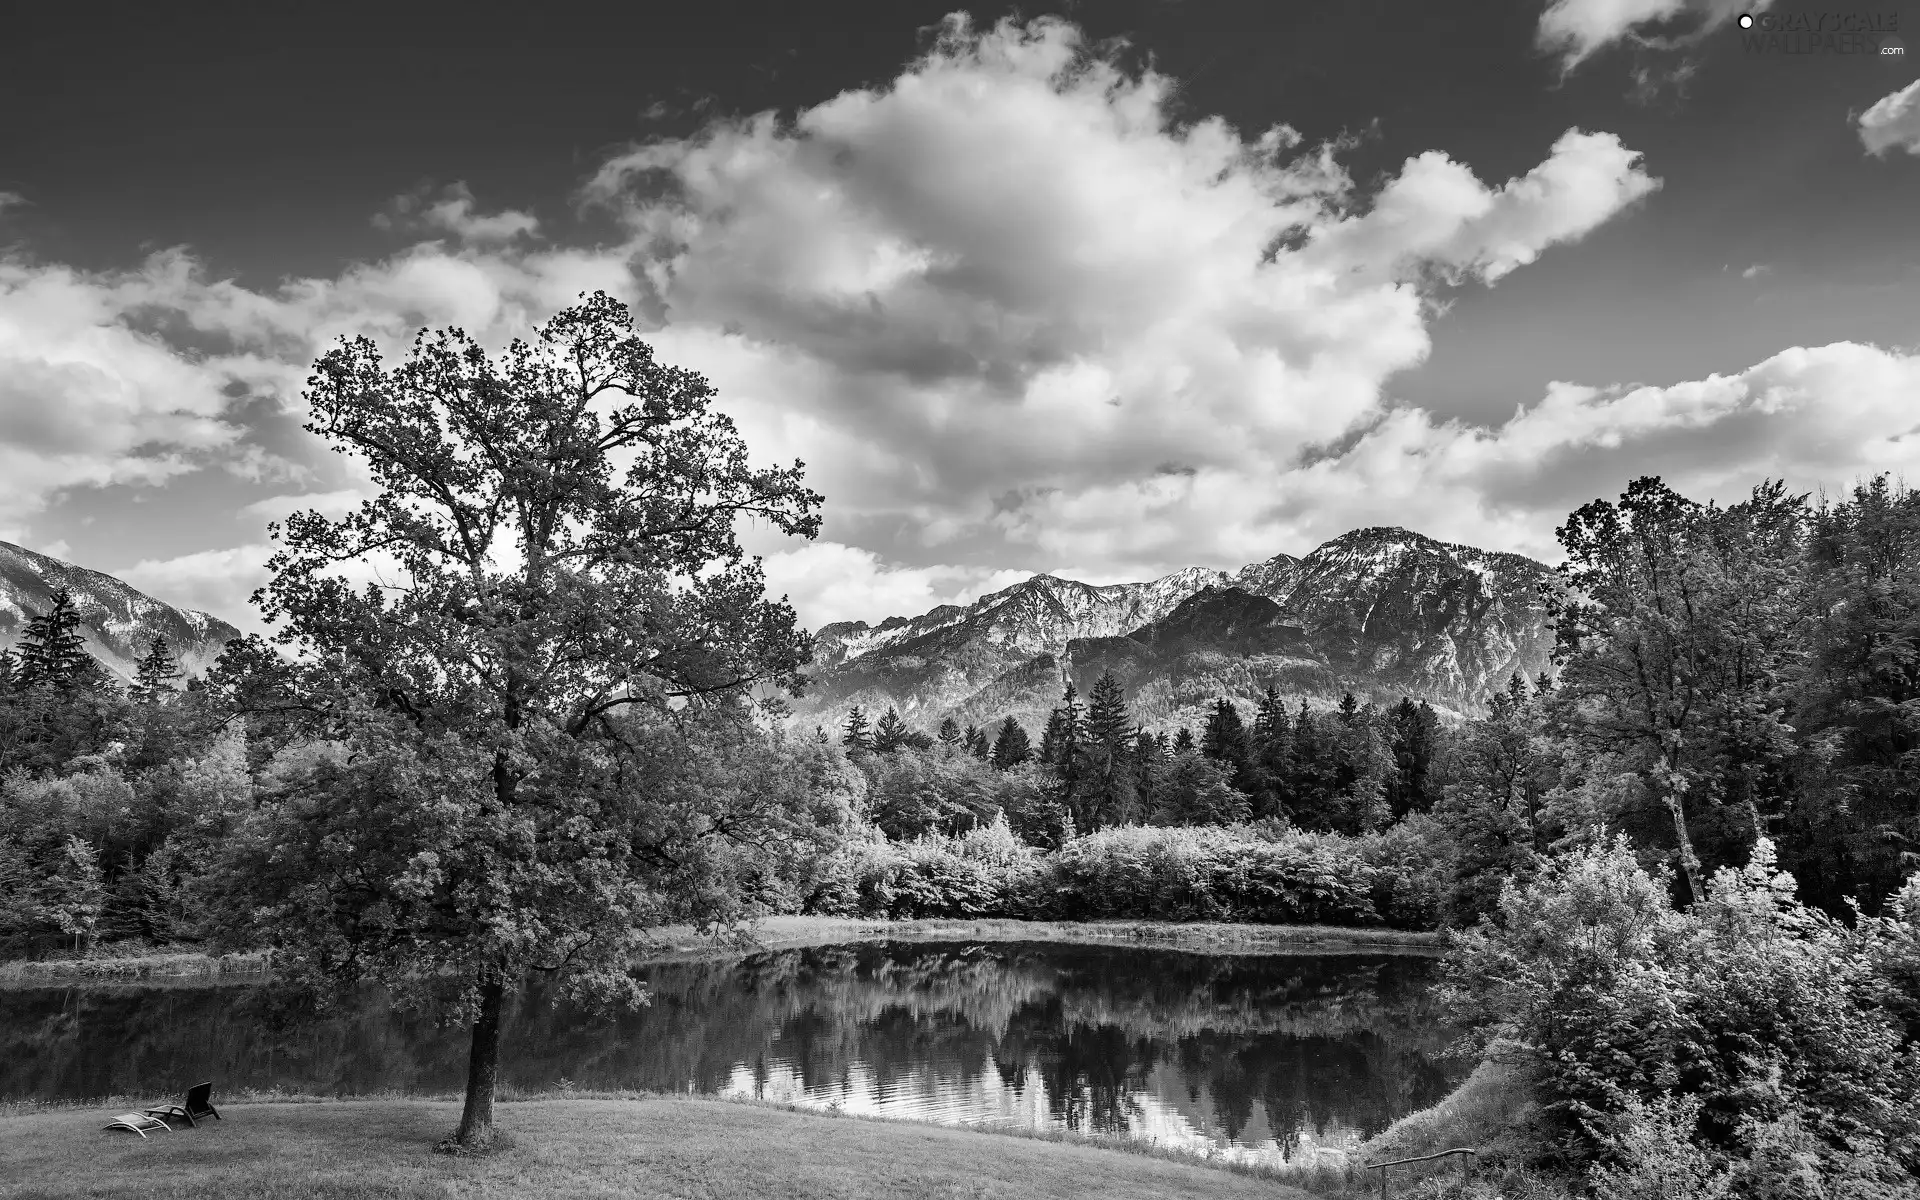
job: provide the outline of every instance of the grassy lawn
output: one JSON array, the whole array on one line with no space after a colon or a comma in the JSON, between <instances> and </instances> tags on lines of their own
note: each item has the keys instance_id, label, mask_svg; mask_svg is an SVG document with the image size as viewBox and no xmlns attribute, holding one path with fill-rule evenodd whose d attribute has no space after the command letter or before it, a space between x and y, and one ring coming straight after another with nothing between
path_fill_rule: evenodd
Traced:
<instances>
[{"instance_id":1,"label":"grassy lawn","mask_svg":"<svg viewBox=\"0 0 1920 1200\"><path fill-rule=\"evenodd\" d=\"M553 1099L499 1104L495 1114L506 1145L484 1159L454 1159L429 1148L455 1126L460 1108L451 1101L353 1100L316 1103L239 1103L221 1108L225 1120L141 1138L100 1128L118 1109L51 1108L0 1118L0 1197L268 1198L493 1197L853 1198L860 1197L944 1198L1097 1197L1101 1200L1261 1197L1267 1200L1306 1200L1307 1193L1283 1184L1190 1163L1083 1145L893 1122L861 1120L700 1099L661 1097L642 1099Z\"/></svg>"}]
</instances>

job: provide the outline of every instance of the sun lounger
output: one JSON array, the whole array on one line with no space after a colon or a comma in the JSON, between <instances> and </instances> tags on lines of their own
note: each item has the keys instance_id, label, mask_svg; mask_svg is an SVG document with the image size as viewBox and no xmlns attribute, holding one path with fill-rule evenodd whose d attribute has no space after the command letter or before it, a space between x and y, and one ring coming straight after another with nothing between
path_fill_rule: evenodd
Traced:
<instances>
[{"instance_id":1,"label":"sun lounger","mask_svg":"<svg viewBox=\"0 0 1920 1200\"><path fill-rule=\"evenodd\" d=\"M172 1132L171 1127L164 1121L143 1113L125 1113L117 1116L104 1128L108 1130L122 1129L134 1132L144 1140L148 1129L159 1128Z\"/></svg>"},{"instance_id":2,"label":"sun lounger","mask_svg":"<svg viewBox=\"0 0 1920 1200\"><path fill-rule=\"evenodd\" d=\"M198 1119L209 1116L219 1119L219 1115L209 1102L213 1084L204 1081L188 1090L183 1104L144 1109L144 1116L165 1120L184 1119L191 1126L197 1127Z\"/></svg>"}]
</instances>

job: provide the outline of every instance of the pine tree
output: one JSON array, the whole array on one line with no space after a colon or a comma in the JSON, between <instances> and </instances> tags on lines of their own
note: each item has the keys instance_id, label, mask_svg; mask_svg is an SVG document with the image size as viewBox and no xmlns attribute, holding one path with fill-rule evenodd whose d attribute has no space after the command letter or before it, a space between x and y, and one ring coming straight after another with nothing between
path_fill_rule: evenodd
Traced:
<instances>
[{"instance_id":1,"label":"pine tree","mask_svg":"<svg viewBox=\"0 0 1920 1200\"><path fill-rule=\"evenodd\" d=\"M1275 688L1270 685L1261 699L1251 737L1249 778L1251 783L1249 794L1253 815L1262 818L1284 819L1289 815L1288 790L1291 771L1292 727L1284 702Z\"/></svg>"},{"instance_id":2,"label":"pine tree","mask_svg":"<svg viewBox=\"0 0 1920 1200\"><path fill-rule=\"evenodd\" d=\"M856 704L847 716L842 739L842 744L850 754L862 754L872 751L873 745L867 718L862 708Z\"/></svg>"},{"instance_id":3,"label":"pine tree","mask_svg":"<svg viewBox=\"0 0 1920 1200\"><path fill-rule=\"evenodd\" d=\"M135 682L131 695L136 702L148 706L156 705L171 697L174 693L173 682L182 676L168 643L164 637L156 637L147 653L137 664Z\"/></svg>"},{"instance_id":4,"label":"pine tree","mask_svg":"<svg viewBox=\"0 0 1920 1200\"><path fill-rule=\"evenodd\" d=\"M81 619L71 600L70 592L64 588L54 593L52 607L43 614L30 614L20 649L20 682L28 686L43 683L61 686L79 681L93 663L80 633Z\"/></svg>"},{"instance_id":5,"label":"pine tree","mask_svg":"<svg viewBox=\"0 0 1920 1200\"><path fill-rule=\"evenodd\" d=\"M1194 750L1195 742L1191 729L1183 725L1178 731L1174 740L1172 751L1175 755Z\"/></svg>"},{"instance_id":6,"label":"pine tree","mask_svg":"<svg viewBox=\"0 0 1920 1200\"><path fill-rule=\"evenodd\" d=\"M1388 789L1388 799L1395 819L1414 811L1424 811L1431 807L1435 798L1429 784L1436 744L1438 721L1433 709L1424 702L1416 706L1409 697L1404 697L1389 713L1390 740L1389 747L1395 761L1395 772Z\"/></svg>"},{"instance_id":7,"label":"pine tree","mask_svg":"<svg viewBox=\"0 0 1920 1200\"><path fill-rule=\"evenodd\" d=\"M875 753L888 753L913 743L911 730L899 716L895 707L890 705L874 727L872 742L872 748Z\"/></svg>"},{"instance_id":8,"label":"pine tree","mask_svg":"<svg viewBox=\"0 0 1920 1200\"><path fill-rule=\"evenodd\" d=\"M1242 719L1232 700L1221 698L1216 701L1204 727L1200 745L1202 753L1226 766L1235 774L1245 773L1249 758L1247 733Z\"/></svg>"},{"instance_id":9,"label":"pine tree","mask_svg":"<svg viewBox=\"0 0 1920 1200\"><path fill-rule=\"evenodd\" d=\"M1081 795L1087 773L1086 752L1087 741L1084 711L1079 703L1075 686L1069 681L1065 686L1061 705L1052 710L1042 740L1040 759L1053 771L1057 782L1056 799L1075 820L1075 833L1088 832L1081 826L1083 802Z\"/></svg>"},{"instance_id":10,"label":"pine tree","mask_svg":"<svg viewBox=\"0 0 1920 1200\"><path fill-rule=\"evenodd\" d=\"M1086 774L1075 825L1084 831L1120 823L1133 816L1137 794L1129 752L1134 741L1133 724L1120 686L1110 673L1102 675L1092 690L1085 723Z\"/></svg>"},{"instance_id":11,"label":"pine tree","mask_svg":"<svg viewBox=\"0 0 1920 1200\"><path fill-rule=\"evenodd\" d=\"M1007 716L999 728L990 753L990 764L997 770L1010 770L1028 761L1032 756L1029 737L1025 730L1012 716Z\"/></svg>"},{"instance_id":12,"label":"pine tree","mask_svg":"<svg viewBox=\"0 0 1920 1200\"><path fill-rule=\"evenodd\" d=\"M958 748L962 743L962 733L956 721L950 716L943 719L938 730L938 741L948 748Z\"/></svg>"},{"instance_id":13,"label":"pine tree","mask_svg":"<svg viewBox=\"0 0 1920 1200\"><path fill-rule=\"evenodd\" d=\"M985 760L989 757L990 747L986 735L977 725L969 724L963 733L962 746L967 753L980 760Z\"/></svg>"},{"instance_id":14,"label":"pine tree","mask_svg":"<svg viewBox=\"0 0 1920 1200\"><path fill-rule=\"evenodd\" d=\"M20 672L19 658L9 648L0 648L0 696L10 693L18 686Z\"/></svg>"},{"instance_id":15,"label":"pine tree","mask_svg":"<svg viewBox=\"0 0 1920 1200\"><path fill-rule=\"evenodd\" d=\"M1344 693L1338 708L1339 719L1348 727L1354 726L1360 719L1361 706L1351 691Z\"/></svg>"}]
</instances>

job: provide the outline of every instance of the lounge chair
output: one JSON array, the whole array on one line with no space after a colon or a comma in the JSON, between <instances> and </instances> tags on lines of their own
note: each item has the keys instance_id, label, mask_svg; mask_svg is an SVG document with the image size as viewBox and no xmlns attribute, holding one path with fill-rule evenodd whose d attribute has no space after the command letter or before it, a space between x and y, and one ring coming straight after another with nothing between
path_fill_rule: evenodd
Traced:
<instances>
[{"instance_id":1,"label":"lounge chair","mask_svg":"<svg viewBox=\"0 0 1920 1200\"><path fill-rule=\"evenodd\" d=\"M213 1084L204 1081L188 1090L183 1105L170 1105L144 1110L144 1116L163 1120L184 1119L191 1126L197 1127L198 1119L209 1115L219 1120L219 1115L209 1102Z\"/></svg>"},{"instance_id":2,"label":"lounge chair","mask_svg":"<svg viewBox=\"0 0 1920 1200\"><path fill-rule=\"evenodd\" d=\"M171 1127L163 1120L141 1113L125 1113L119 1115L103 1128L108 1130L123 1129L137 1133L142 1139L146 1139L146 1130L157 1127L172 1132Z\"/></svg>"}]
</instances>

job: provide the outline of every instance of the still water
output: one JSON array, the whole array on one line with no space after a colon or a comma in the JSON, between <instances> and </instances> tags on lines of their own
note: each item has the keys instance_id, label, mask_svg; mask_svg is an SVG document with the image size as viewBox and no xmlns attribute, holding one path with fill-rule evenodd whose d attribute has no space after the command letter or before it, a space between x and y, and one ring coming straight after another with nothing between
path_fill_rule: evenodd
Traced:
<instances>
[{"instance_id":1,"label":"still water","mask_svg":"<svg viewBox=\"0 0 1920 1200\"><path fill-rule=\"evenodd\" d=\"M1246 1159L1310 1159L1344 1151L1406 1113L1439 1100L1464 1071L1441 1054L1449 1039L1429 992L1434 961L1409 955L1219 956L1117 947L880 943L764 953L729 962L659 964L649 969L651 1006L610 1019L531 994L516 1001L503 1040L502 1083L522 1089L630 1089L735 1094L883 1116L1125 1135ZM111 1095L166 1095L204 1077L224 1088L334 1094L458 1091L464 1079L465 1038L370 995L352 1010L315 1018L268 987L114 987L0 991L0 1099L89 1099Z\"/></svg>"}]
</instances>

